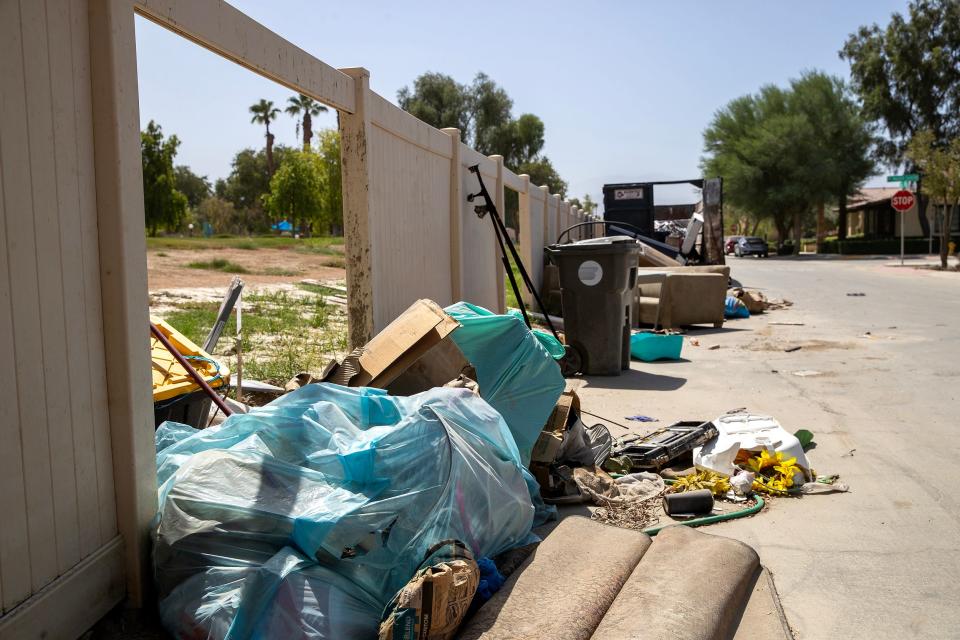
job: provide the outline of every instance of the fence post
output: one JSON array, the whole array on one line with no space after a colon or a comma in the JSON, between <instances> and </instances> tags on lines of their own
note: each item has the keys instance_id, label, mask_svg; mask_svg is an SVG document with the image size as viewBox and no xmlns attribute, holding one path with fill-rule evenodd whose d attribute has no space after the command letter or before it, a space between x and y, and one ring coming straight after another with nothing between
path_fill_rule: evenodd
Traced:
<instances>
[{"instance_id":1,"label":"fence post","mask_svg":"<svg viewBox=\"0 0 960 640\"><path fill-rule=\"evenodd\" d=\"M356 109L354 113L339 112L339 124L341 139L342 189L346 278L349 345L351 349L362 346L372 338L374 331L373 262L374 249L371 242L370 195L371 172L368 150L371 127L370 115L368 111L369 71L360 67L340 69L354 80Z\"/></svg>"},{"instance_id":2,"label":"fence post","mask_svg":"<svg viewBox=\"0 0 960 640\"><path fill-rule=\"evenodd\" d=\"M499 248L496 242L491 242L492 249L495 254L494 269L497 287L498 313L505 314L507 309L506 301L505 282L506 275L499 254ZM496 208L506 223L505 198L503 177L504 165L503 155L490 155L490 159L496 163L496 180L493 194ZM526 288L521 286L521 292Z\"/></svg>"},{"instance_id":3,"label":"fence post","mask_svg":"<svg viewBox=\"0 0 960 640\"><path fill-rule=\"evenodd\" d=\"M450 181L450 255L451 297L454 302L461 301L463 289L462 268L462 214L464 198L462 186L462 179L460 130L456 128L445 128L440 131L450 136L451 142Z\"/></svg>"},{"instance_id":4,"label":"fence post","mask_svg":"<svg viewBox=\"0 0 960 640\"><path fill-rule=\"evenodd\" d=\"M144 348L148 328L146 251L141 167L138 148L139 136L135 25L132 3L96 0L89 3L88 19L91 79L96 206L99 259L103 333L110 340L105 356L108 408L116 510L116 526L124 541L127 595L134 608L147 604L151 587L149 524L157 508L155 447L152 443L149 379L149 355ZM93 518L98 514L81 514Z\"/></svg>"},{"instance_id":5,"label":"fence post","mask_svg":"<svg viewBox=\"0 0 960 640\"><path fill-rule=\"evenodd\" d=\"M519 177L523 185L522 189L518 194L518 216L519 236L523 241L518 248L524 262L529 271L531 278L535 278L536 272L534 259L537 252L543 250L533 245L534 238L531 213L530 177L526 174L521 174ZM523 303L532 304L532 296L524 287L521 292L523 297ZM534 280L534 286L540 288L540 283Z\"/></svg>"},{"instance_id":6,"label":"fence post","mask_svg":"<svg viewBox=\"0 0 960 640\"><path fill-rule=\"evenodd\" d=\"M544 247L549 246L556 239L550 237L549 211L550 197L548 186L544 185L539 187L543 194L544 210L542 225L543 223L543 243Z\"/></svg>"}]
</instances>

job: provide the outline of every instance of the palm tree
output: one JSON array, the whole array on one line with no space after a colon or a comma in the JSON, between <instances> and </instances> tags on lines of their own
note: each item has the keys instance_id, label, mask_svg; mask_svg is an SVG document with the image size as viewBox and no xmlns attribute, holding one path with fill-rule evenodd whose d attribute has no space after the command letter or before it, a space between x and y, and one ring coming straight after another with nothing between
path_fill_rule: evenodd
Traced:
<instances>
[{"instance_id":1,"label":"palm tree","mask_svg":"<svg viewBox=\"0 0 960 640\"><path fill-rule=\"evenodd\" d=\"M304 150L309 150L311 140L313 135L312 128L312 117L328 111L328 108L309 97L303 94L299 94L299 97L295 96L288 99L288 105L285 112L296 118L300 118L297 123L297 132L299 133L302 121L303 137L303 146Z\"/></svg>"},{"instance_id":2,"label":"palm tree","mask_svg":"<svg viewBox=\"0 0 960 640\"><path fill-rule=\"evenodd\" d=\"M273 147L274 135L270 133L269 126L270 122L275 120L280 111L272 101L261 99L258 103L251 106L249 110L253 115L251 122L258 124L264 124L266 129L266 155L268 172L272 176L274 172L273 159Z\"/></svg>"}]
</instances>

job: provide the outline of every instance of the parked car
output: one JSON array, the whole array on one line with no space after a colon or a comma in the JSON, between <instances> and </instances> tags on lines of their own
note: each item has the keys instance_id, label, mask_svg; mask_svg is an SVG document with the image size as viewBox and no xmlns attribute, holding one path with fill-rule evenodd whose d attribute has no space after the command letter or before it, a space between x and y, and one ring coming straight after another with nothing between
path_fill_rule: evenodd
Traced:
<instances>
[{"instance_id":1,"label":"parked car","mask_svg":"<svg viewBox=\"0 0 960 640\"><path fill-rule=\"evenodd\" d=\"M766 258L768 255L769 249L766 241L758 237L742 237L736 242L735 251L736 256L740 257L748 255L757 255Z\"/></svg>"},{"instance_id":2,"label":"parked car","mask_svg":"<svg viewBox=\"0 0 960 640\"><path fill-rule=\"evenodd\" d=\"M735 247L741 236L729 236L726 240L724 244L724 254L727 255L733 254L735 250Z\"/></svg>"}]
</instances>

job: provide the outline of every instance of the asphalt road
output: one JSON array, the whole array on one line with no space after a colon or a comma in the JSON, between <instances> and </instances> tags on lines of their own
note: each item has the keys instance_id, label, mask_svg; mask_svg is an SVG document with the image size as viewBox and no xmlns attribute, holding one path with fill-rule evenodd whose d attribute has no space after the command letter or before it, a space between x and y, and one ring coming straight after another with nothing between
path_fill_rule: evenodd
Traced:
<instances>
[{"instance_id":1,"label":"asphalt road","mask_svg":"<svg viewBox=\"0 0 960 640\"><path fill-rule=\"evenodd\" d=\"M683 362L633 363L631 371L614 378L589 378L581 396L584 408L617 420L638 413L659 417L659 426L683 419L710 419L738 406L776 417L790 432L803 428L813 431L817 447L807 454L818 474L838 474L851 488L849 493L776 499L757 517L715 525L703 531L738 538L755 547L773 575L788 619L797 637L805 639L874 638L960 638L960 372L960 273L941 273L888 266L884 260L731 259L732 276L745 286L794 301L794 307L727 323L722 330L691 331L701 346L684 345ZM689 570L709 579L709 557ZM771 325L782 321L803 322L802 326ZM784 352L788 346L802 346L797 352Z\"/></svg>"}]
</instances>

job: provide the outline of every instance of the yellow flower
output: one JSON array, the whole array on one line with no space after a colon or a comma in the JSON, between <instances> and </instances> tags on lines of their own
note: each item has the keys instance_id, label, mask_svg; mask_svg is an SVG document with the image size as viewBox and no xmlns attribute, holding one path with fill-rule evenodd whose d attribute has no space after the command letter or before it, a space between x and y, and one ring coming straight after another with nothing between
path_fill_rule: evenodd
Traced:
<instances>
[{"instance_id":1,"label":"yellow flower","mask_svg":"<svg viewBox=\"0 0 960 640\"><path fill-rule=\"evenodd\" d=\"M758 456L748 459L748 465L753 472L758 473L764 469L775 465L782 460L782 452L777 452L772 456L768 450L763 449Z\"/></svg>"}]
</instances>

